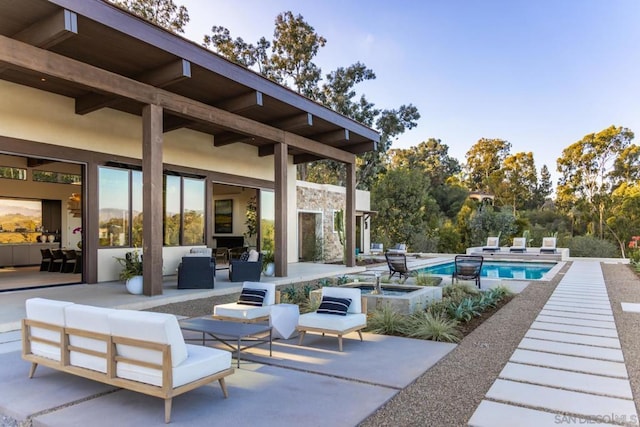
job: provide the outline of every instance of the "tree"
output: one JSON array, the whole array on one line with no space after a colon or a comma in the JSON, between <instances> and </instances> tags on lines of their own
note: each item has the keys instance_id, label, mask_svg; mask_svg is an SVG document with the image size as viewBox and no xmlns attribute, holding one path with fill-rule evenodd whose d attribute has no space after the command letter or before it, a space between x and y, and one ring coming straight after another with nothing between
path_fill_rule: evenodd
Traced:
<instances>
[{"instance_id":1,"label":"tree","mask_svg":"<svg viewBox=\"0 0 640 427\"><path fill-rule=\"evenodd\" d=\"M539 208L543 206L545 202L546 198L550 196L552 192L552 186L551 175L546 165L543 165L540 172L540 179L539 184L535 191L535 204L534 208Z\"/></svg>"},{"instance_id":2,"label":"tree","mask_svg":"<svg viewBox=\"0 0 640 427\"><path fill-rule=\"evenodd\" d=\"M410 104L401 106L395 109L378 109L362 95L358 97L354 87L359 83L376 78L374 72L359 62L347 67L340 67L325 76L323 82L321 70L313 61L320 48L326 45L326 39L316 33L314 28L303 20L301 15L294 16L291 12L285 12L276 16L273 42L269 43L263 36L255 46L239 38L233 39L225 27L212 26L212 35L205 36L204 44L220 54L242 65L255 69L265 76L277 82L291 86L300 93L318 102L367 126L374 127L381 133L381 139L376 151L359 155L357 159L357 174L356 179L358 188L369 189L373 183L376 175L384 168L383 157L394 139L406 131L416 126L420 115L416 107ZM298 166L299 179L339 185L344 185L345 179L344 165L333 161L326 160ZM273 48L269 55L269 47Z\"/></svg>"},{"instance_id":3,"label":"tree","mask_svg":"<svg viewBox=\"0 0 640 427\"><path fill-rule=\"evenodd\" d=\"M467 190L453 182L449 178L460 173L461 169L459 162L448 154L449 147L438 139L431 138L413 147L406 149L393 149L389 151L389 168L398 168L418 169L424 172L430 180L431 186L431 194L437 202L440 209L449 218L454 219L468 195Z\"/></svg>"},{"instance_id":4,"label":"tree","mask_svg":"<svg viewBox=\"0 0 640 427\"><path fill-rule=\"evenodd\" d=\"M625 258L625 249L632 236L636 235L640 235L640 183L636 182L630 184L624 183L614 190L612 194L612 206L609 213L609 217L606 220L606 225L614 237L619 247L622 257Z\"/></svg>"},{"instance_id":5,"label":"tree","mask_svg":"<svg viewBox=\"0 0 640 427\"><path fill-rule=\"evenodd\" d=\"M131 12L157 25L175 33L184 33L184 27L189 21L188 9L184 6L177 6L173 0L111 0L114 4Z\"/></svg>"},{"instance_id":6,"label":"tree","mask_svg":"<svg viewBox=\"0 0 640 427\"><path fill-rule=\"evenodd\" d=\"M513 155L506 156L502 169L503 180L501 185L495 189L496 196L502 200L502 205L512 205L514 216L519 208L521 210L533 205L535 201L536 190L538 186L537 173L532 152L520 152Z\"/></svg>"},{"instance_id":7,"label":"tree","mask_svg":"<svg viewBox=\"0 0 640 427\"><path fill-rule=\"evenodd\" d=\"M481 138L466 154L467 161L465 166L466 180L469 189L495 193L495 190L502 180L501 171L502 165L504 161L509 154L511 148L511 144L505 140Z\"/></svg>"},{"instance_id":8,"label":"tree","mask_svg":"<svg viewBox=\"0 0 640 427\"><path fill-rule=\"evenodd\" d=\"M619 185L624 167L615 168L617 160L626 152L632 158L630 147L634 134L626 128L612 126L597 133L588 134L579 141L564 149L562 155L558 160L558 170L561 174L557 188L557 197L558 205L567 212L575 206L580 209L580 213L589 218L592 225L591 231L602 239L604 235L604 227L605 211L611 191L615 185Z\"/></svg>"},{"instance_id":9,"label":"tree","mask_svg":"<svg viewBox=\"0 0 640 427\"><path fill-rule=\"evenodd\" d=\"M428 229L437 227L437 209L433 200L429 195L429 182L427 177L418 170L402 169L394 169L380 175L373 187L371 193L372 209L378 211L372 231L372 238L382 242L386 245L402 242L406 242L411 246L415 236L425 234Z\"/></svg>"}]
</instances>

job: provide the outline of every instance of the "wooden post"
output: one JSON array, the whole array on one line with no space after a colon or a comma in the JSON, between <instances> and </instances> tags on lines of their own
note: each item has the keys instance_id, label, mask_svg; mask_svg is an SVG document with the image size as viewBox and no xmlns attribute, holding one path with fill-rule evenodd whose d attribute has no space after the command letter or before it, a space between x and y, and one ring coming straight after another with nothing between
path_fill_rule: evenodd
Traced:
<instances>
[{"instance_id":1,"label":"wooden post","mask_svg":"<svg viewBox=\"0 0 640 427\"><path fill-rule=\"evenodd\" d=\"M287 203L288 193L287 171L288 161L288 146L284 143L275 144L274 151L274 163L275 205L275 276L280 277L286 277L288 272L287 269L287 215L288 207Z\"/></svg>"},{"instance_id":2,"label":"wooden post","mask_svg":"<svg viewBox=\"0 0 640 427\"><path fill-rule=\"evenodd\" d=\"M147 296L159 295L163 293L162 272L163 230L163 166L162 159L163 127L162 122L163 109L159 106L150 104L143 107L143 154L142 158L143 170L143 277L143 293Z\"/></svg>"},{"instance_id":3,"label":"wooden post","mask_svg":"<svg viewBox=\"0 0 640 427\"><path fill-rule=\"evenodd\" d=\"M351 267L356 266L355 249L355 199L356 195L355 168L355 163L346 163L346 207L344 217L345 224L346 256L346 266Z\"/></svg>"}]
</instances>

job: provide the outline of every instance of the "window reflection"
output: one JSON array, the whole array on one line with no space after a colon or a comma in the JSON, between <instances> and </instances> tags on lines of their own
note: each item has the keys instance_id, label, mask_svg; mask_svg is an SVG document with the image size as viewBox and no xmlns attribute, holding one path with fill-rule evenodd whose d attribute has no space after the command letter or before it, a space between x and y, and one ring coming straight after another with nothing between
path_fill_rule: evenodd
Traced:
<instances>
[{"instance_id":1,"label":"window reflection","mask_svg":"<svg viewBox=\"0 0 640 427\"><path fill-rule=\"evenodd\" d=\"M268 251L275 252L275 193L272 191L268 191L262 190L260 193L260 227L261 245L260 247L261 251Z\"/></svg>"},{"instance_id":2,"label":"window reflection","mask_svg":"<svg viewBox=\"0 0 640 427\"><path fill-rule=\"evenodd\" d=\"M202 180L184 178L183 183L183 245L197 245L204 244L205 239L204 230L205 194L205 182Z\"/></svg>"},{"instance_id":3,"label":"window reflection","mask_svg":"<svg viewBox=\"0 0 640 427\"><path fill-rule=\"evenodd\" d=\"M128 226L129 216L129 171L105 167L99 169L99 240L100 246L129 246Z\"/></svg>"},{"instance_id":4,"label":"window reflection","mask_svg":"<svg viewBox=\"0 0 640 427\"><path fill-rule=\"evenodd\" d=\"M180 206L181 196L180 177L174 176L165 176L164 183L164 246L176 246L180 244L181 211Z\"/></svg>"}]
</instances>

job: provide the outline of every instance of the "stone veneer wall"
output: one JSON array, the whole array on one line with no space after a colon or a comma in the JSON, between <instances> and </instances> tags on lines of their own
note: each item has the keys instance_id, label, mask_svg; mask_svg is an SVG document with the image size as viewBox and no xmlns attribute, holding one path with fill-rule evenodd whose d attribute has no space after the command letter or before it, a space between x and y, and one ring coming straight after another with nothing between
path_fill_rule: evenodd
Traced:
<instances>
[{"instance_id":1,"label":"stone veneer wall","mask_svg":"<svg viewBox=\"0 0 640 427\"><path fill-rule=\"evenodd\" d=\"M324 241L323 242L323 253L325 261L341 261L343 258L343 247L339 239L338 233L333 231L333 213L337 210L344 209L346 204L346 194L343 192L337 192L307 187L297 186L297 205L298 209L318 212L322 212L322 223Z\"/></svg>"}]
</instances>

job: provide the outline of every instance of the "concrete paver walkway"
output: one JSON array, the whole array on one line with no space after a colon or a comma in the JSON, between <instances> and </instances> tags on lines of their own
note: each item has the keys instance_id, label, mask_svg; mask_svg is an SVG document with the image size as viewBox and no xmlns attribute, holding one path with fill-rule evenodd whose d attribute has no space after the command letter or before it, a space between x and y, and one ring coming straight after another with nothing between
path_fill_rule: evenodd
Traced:
<instances>
[{"instance_id":1,"label":"concrete paver walkway","mask_svg":"<svg viewBox=\"0 0 640 427\"><path fill-rule=\"evenodd\" d=\"M638 417L601 268L598 262L575 261L557 287L504 368L469 421L469 426L554 426L565 423L597 425L625 424L638 425Z\"/></svg>"}]
</instances>

